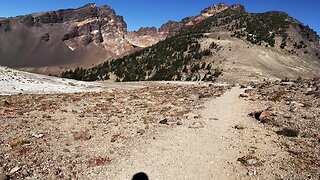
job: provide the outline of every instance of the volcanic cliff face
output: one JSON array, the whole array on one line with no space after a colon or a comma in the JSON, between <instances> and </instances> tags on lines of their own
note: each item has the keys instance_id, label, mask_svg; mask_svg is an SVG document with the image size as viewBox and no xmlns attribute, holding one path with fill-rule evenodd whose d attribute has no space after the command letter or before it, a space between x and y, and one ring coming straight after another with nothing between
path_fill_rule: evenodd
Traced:
<instances>
[{"instance_id":1,"label":"volcanic cliff face","mask_svg":"<svg viewBox=\"0 0 320 180\"><path fill-rule=\"evenodd\" d=\"M179 22L171 21L169 21L161 26L159 29L153 28L142 28L135 32L131 32L126 35L126 39L133 44L140 47L148 47L157 43L162 40L166 39L168 37L175 35L183 30L188 28L199 23L207 18L226 10L230 8L232 9L243 8L242 6L238 4L230 6L225 5L224 3L219 3L221 4L213 5L203 10L199 15L185 18Z\"/></svg>"},{"instance_id":2,"label":"volcanic cliff face","mask_svg":"<svg viewBox=\"0 0 320 180\"><path fill-rule=\"evenodd\" d=\"M121 16L117 16L113 9L107 6L98 7L94 4L89 4L80 8L39 13L7 19L0 19L0 64L16 68L23 68L28 70L48 73L61 71L60 68L82 66L87 67L113 57L119 56L130 51L134 48L124 37L127 32L126 24Z\"/></svg>"},{"instance_id":3,"label":"volcanic cliff face","mask_svg":"<svg viewBox=\"0 0 320 180\"><path fill-rule=\"evenodd\" d=\"M126 24L121 16L117 16L114 10L107 6L98 7L94 4L89 4L77 9L70 9L38 13L12 18L0 18L0 65L46 74L56 74L61 72L65 69L72 69L76 67L90 67L106 60L117 58L136 50L136 49L148 47L178 33L187 28L199 23L205 19L230 8L238 8L238 6L228 6L224 4L220 4L209 7L204 10L197 16L186 18L179 22L170 21L166 23L159 28L142 28L137 31L132 32L128 32Z\"/></svg>"},{"instance_id":4,"label":"volcanic cliff face","mask_svg":"<svg viewBox=\"0 0 320 180\"><path fill-rule=\"evenodd\" d=\"M184 19L180 22L169 22L158 29L154 28L144 28L129 35L137 38L128 40L139 46L146 42L141 40L143 36L150 38L163 36L164 40L152 46L115 60L101 64L90 69L76 69L72 71L67 71L61 74L62 77L91 81L110 79L120 81L161 80L210 81L219 81L235 83L240 83L267 80L291 79L300 77L307 78L319 77L320 57L319 37L316 32L285 13L276 11L261 13L251 13L247 11L240 5L235 5L230 7L220 4L206 9L197 16ZM152 44L152 40L147 42Z\"/></svg>"},{"instance_id":5,"label":"volcanic cliff face","mask_svg":"<svg viewBox=\"0 0 320 180\"><path fill-rule=\"evenodd\" d=\"M224 58L214 57L223 61L232 57L238 57L241 52L231 55L232 48L239 50L248 51L257 45L272 51L277 51L277 57L294 56L305 59L320 59L319 44L319 36L307 26L283 13L279 12L271 12L256 14L247 12L240 4L229 6L222 3L211 6L201 11L199 15L185 18L178 22L170 21L164 24L159 28L141 28L137 31L128 32L126 24L121 16L117 16L114 10L107 6L98 7L94 4L89 4L77 9L71 9L45 12L11 18L0 18L0 65L46 74L58 74L67 69L74 69L78 67L88 68L109 60L121 58L134 52L140 54L139 50L156 44L176 35L179 37L170 39L166 42L162 42L159 46L162 52L168 51L168 48L162 49L165 45L170 46L169 51L187 47L186 51L191 54L186 57L182 57L178 54L162 57L171 62L162 66L171 66L173 58L191 60L198 60L204 55L213 53L213 50L205 50L219 47L211 40L207 40L214 36L226 48ZM146 79L153 75L154 63L147 66L151 69L146 77L137 77L133 80ZM246 57L256 58L256 53L263 50L259 50L247 52ZM156 57L150 53L150 57L146 61ZM229 44L238 44L238 47L233 47ZM159 69L159 73L169 71ZM144 75L141 70L136 74ZM181 69L175 69L174 72L180 72ZM265 60L270 55L261 57ZM106 69L100 74L107 74ZM237 43L239 39L246 41ZM179 48L175 46L183 42ZM137 70L138 65L131 69ZM116 73L123 75L124 71ZM185 31L190 34L184 36ZM179 61L175 66L181 65ZM253 43L247 46L247 42ZM192 53L190 50L198 50ZM127 62L136 59L128 59ZM166 79L172 79L171 75ZM207 44L213 43L212 47ZM204 36L200 39L199 35ZM219 51L218 55L223 53ZM188 67L193 65L187 64ZM232 41L237 38L235 42Z\"/></svg>"}]
</instances>

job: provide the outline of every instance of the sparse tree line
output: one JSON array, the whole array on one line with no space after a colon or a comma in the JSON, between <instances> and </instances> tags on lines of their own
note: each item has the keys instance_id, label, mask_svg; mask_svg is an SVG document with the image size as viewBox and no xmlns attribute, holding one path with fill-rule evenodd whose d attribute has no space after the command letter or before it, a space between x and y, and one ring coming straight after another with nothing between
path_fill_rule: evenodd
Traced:
<instances>
[{"instance_id":1,"label":"sparse tree line","mask_svg":"<svg viewBox=\"0 0 320 180\"><path fill-rule=\"evenodd\" d=\"M221 48L217 43L213 42L207 47L201 47L199 41L203 38L208 38L204 33L210 33L212 29L217 27L224 28L232 32L232 36L245 39L254 44L275 47L275 37L282 37L282 42L279 47L283 49L287 46L288 33L286 33L287 29L292 23L288 15L280 12L271 12L259 14L250 14L243 10L236 11L229 9L214 16L210 17L195 25L184 30L177 35L169 38L145 49L112 61L104 63L89 69L85 69L79 68L62 73L61 77L87 81L106 80L110 78L110 75L114 75L117 77L116 81L133 81L156 80L175 80L198 81L213 81L222 74L223 70L216 67L212 67L212 64L198 63L204 58L209 56L216 51L219 51ZM296 49L308 47L308 46L302 41L293 45Z\"/></svg>"},{"instance_id":2,"label":"sparse tree line","mask_svg":"<svg viewBox=\"0 0 320 180\"><path fill-rule=\"evenodd\" d=\"M204 38L203 34L199 33L182 33L182 34L169 38L153 46L115 60L110 61L89 69L77 68L74 70L70 70L62 73L61 77L87 81L104 80L108 80L111 74L116 75L116 81L133 81L156 80L154 81L163 80L195 80L212 81L221 74L221 70L211 70L212 66L211 64L201 63L195 63L198 62L205 57L210 56L214 51L218 51L220 49L217 43L213 42L207 47L200 47L199 38ZM206 71L204 76L202 78L199 72L201 70Z\"/></svg>"}]
</instances>

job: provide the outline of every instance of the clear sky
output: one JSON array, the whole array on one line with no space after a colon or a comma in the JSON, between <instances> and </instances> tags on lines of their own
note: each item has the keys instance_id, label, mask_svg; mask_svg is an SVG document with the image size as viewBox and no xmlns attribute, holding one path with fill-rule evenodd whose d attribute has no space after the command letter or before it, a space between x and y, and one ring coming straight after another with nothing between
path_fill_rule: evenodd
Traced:
<instances>
[{"instance_id":1,"label":"clear sky","mask_svg":"<svg viewBox=\"0 0 320 180\"><path fill-rule=\"evenodd\" d=\"M226 3L228 5L239 3L245 6L246 9L251 12L264 12L272 10L284 11L285 12L309 26L320 34L320 0L0 0L0 17L10 17L44 11L71 8L76 8L84 5L88 3L95 3L100 6L105 4L111 6L118 14L123 16L128 26L128 30L136 30L142 27L149 27L153 26L158 27L169 20L173 20L178 21L185 17L196 15L202 10L208 6L222 2Z\"/></svg>"}]
</instances>

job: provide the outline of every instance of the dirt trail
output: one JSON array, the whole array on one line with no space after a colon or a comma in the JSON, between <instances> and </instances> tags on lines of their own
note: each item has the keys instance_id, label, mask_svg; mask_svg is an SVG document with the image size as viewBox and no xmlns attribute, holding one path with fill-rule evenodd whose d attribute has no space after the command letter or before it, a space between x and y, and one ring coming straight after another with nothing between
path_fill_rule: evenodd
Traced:
<instances>
[{"instance_id":1,"label":"dirt trail","mask_svg":"<svg viewBox=\"0 0 320 180\"><path fill-rule=\"evenodd\" d=\"M131 179L134 174L138 172L145 172L151 180L160 179L205 179L255 179L254 176L248 176L248 170L236 159L249 153L250 146L254 146L259 150L261 148L264 155L274 153L278 150L269 143L274 137L270 135L266 138L254 137L257 132L263 136L268 133L262 127L247 116L249 103L238 97L242 90L238 88L233 88L223 95L204 104L205 108L197 112L201 118L194 120L186 120L183 125L165 133L159 135L155 140L151 138L142 145L131 150L131 156L120 160L108 167L108 170L103 170L94 178L103 179L119 179ZM187 127L194 121L201 121L205 124L203 128L194 129ZM240 130L233 128L239 124L245 126L247 130ZM268 146L268 150L264 150L264 146ZM255 169L252 169L253 174L256 174ZM264 173L268 174L268 168Z\"/></svg>"}]
</instances>

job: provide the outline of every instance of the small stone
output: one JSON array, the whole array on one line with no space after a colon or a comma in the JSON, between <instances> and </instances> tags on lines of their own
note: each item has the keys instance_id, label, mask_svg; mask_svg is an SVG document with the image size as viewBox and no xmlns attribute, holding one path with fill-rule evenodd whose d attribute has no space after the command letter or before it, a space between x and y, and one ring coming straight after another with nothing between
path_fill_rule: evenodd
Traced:
<instances>
[{"instance_id":1,"label":"small stone","mask_svg":"<svg viewBox=\"0 0 320 180\"><path fill-rule=\"evenodd\" d=\"M248 94L240 94L239 97L245 98L249 97Z\"/></svg>"},{"instance_id":2,"label":"small stone","mask_svg":"<svg viewBox=\"0 0 320 180\"><path fill-rule=\"evenodd\" d=\"M264 118L267 118L271 116L272 114L272 112L270 111L262 111L259 117L260 120Z\"/></svg>"},{"instance_id":3,"label":"small stone","mask_svg":"<svg viewBox=\"0 0 320 180\"><path fill-rule=\"evenodd\" d=\"M183 125L184 124L180 121L178 121L177 124L177 125L181 126L179 125Z\"/></svg>"},{"instance_id":4,"label":"small stone","mask_svg":"<svg viewBox=\"0 0 320 180\"><path fill-rule=\"evenodd\" d=\"M10 172L8 173L11 175L15 173L21 169L22 168L17 166L13 168L12 168Z\"/></svg>"},{"instance_id":5,"label":"small stone","mask_svg":"<svg viewBox=\"0 0 320 180\"><path fill-rule=\"evenodd\" d=\"M247 175L252 176L257 174L256 170L248 170Z\"/></svg>"},{"instance_id":6,"label":"small stone","mask_svg":"<svg viewBox=\"0 0 320 180\"><path fill-rule=\"evenodd\" d=\"M250 165L254 165L257 164L257 160L255 159L248 159L247 161L246 159L246 164Z\"/></svg>"},{"instance_id":7,"label":"small stone","mask_svg":"<svg viewBox=\"0 0 320 180\"><path fill-rule=\"evenodd\" d=\"M116 142L118 139L120 135L121 134L114 134L113 136L112 134L111 141L112 142Z\"/></svg>"},{"instance_id":8,"label":"small stone","mask_svg":"<svg viewBox=\"0 0 320 180\"><path fill-rule=\"evenodd\" d=\"M164 120L160 120L159 123L162 124L169 125L168 120L166 119L162 119Z\"/></svg>"},{"instance_id":9,"label":"small stone","mask_svg":"<svg viewBox=\"0 0 320 180\"><path fill-rule=\"evenodd\" d=\"M243 164L249 166L256 165L258 163L258 159L257 158L250 155L246 156L244 156L240 158L239 157L237 161L239 161Z\"/></svg>"},{"instance_id":10,"label":"small stone","mask_svg":"<svg viewBox=\"0 0 320 180\"><path fill-rule=\"evenodd\" d=\"M137 131L138 134L143 135L145 132L145 130L141 129Z\"/></svg>"},{"instance_id":11,"label":"small stone","mask_svg":"<svg viewBox=\"0 0 320 180\"><path fill-rule=\"evenodd\" d=\"M40 133L39 134L35 133L34 133L32 133L32 136L37 138L41 138L45 135Z\"/></svg>"},{"instance_id":12,"label":"small stone","mask_svg":"<svg viewBox=\"0 0 320 180\"><path fill-rule=\"evenodd\" d=\"M187 119L198 119L199 117L199 115L191 112L184 115Z\"/></svg>"},{"instance_id":13,"label":"small stone","mask_svg":"<svg viewBox=\"0 0 320 180\"><path fill-rule=\"evenodd\" d=\"M272 114L272 112L270 111L264 110L262 111L258 111L249 113L249 115L254 117L258 120L263 123L267 123L271 121L270 117Z\"/></svg>"},{"instance_id":14,"label":"small stone","mask_svg":"<svg viewBox=\"0 0 320 180\"><path fill-rule=\"evenodd\" d=\"M295 106L291 106L289 110L291 112L297 112L298 110L299 109Z\"/></svg>"},{"instance_id":15,"label":"small stone","mask_svg":"<svg viewBox=\"0 0 320 180\"><path fill-rule=\"evenodd\" d=\"M68 153L70 153L70 150L68 149L64 149L61 151Z\"/></svg>"},{"instance_id":16,"label":"small stone","mask_svg":"<svg viewBox=\"0 0 320 180\"><path fill-rule=\"evenodd\" d=\"M194 122L187 128L192 128L196 129L200 128L204 128L204 127L203 123L198 122Z\"/></svg>"},{"instance_id":17,"label":"small stone","mask_svg":"<svg viewBox=\"0 0 320 180\"><path fill-rule=\"evenodd\" d=\"M245 129L245 126L241 125L237 125L233 128L241 130Z\"/></svg>"},{"instance_id":18,"label":"small stone","mask_svg":"<svg viewBox=\"0 0 320 180\"><path fill-rule=\"evenodd\" d=\"M42 118L49 119L51 118L51 116L47 114L43 114Z\"/></svg>"},{"instance_id":19,"label":"small stone","mask_svg":"<svg viewBox=\"0 0 320 180\"><path fill-rule=\"evenodd\" d=\"M82 130L74 134L74 140L89 140L93 137L89 134L88 130Z\"/></svg>"},{"instance_id":20,"label":"small stone","mask_svg":"<svg viewBox=\"0 0 320 180\"><path fill-rule=\"evenodd\" d=\"M5 101L0 101L0 107L9 107L10 105L10 103L8 101L4 100Z\"/></svg>"}]
</instances>

